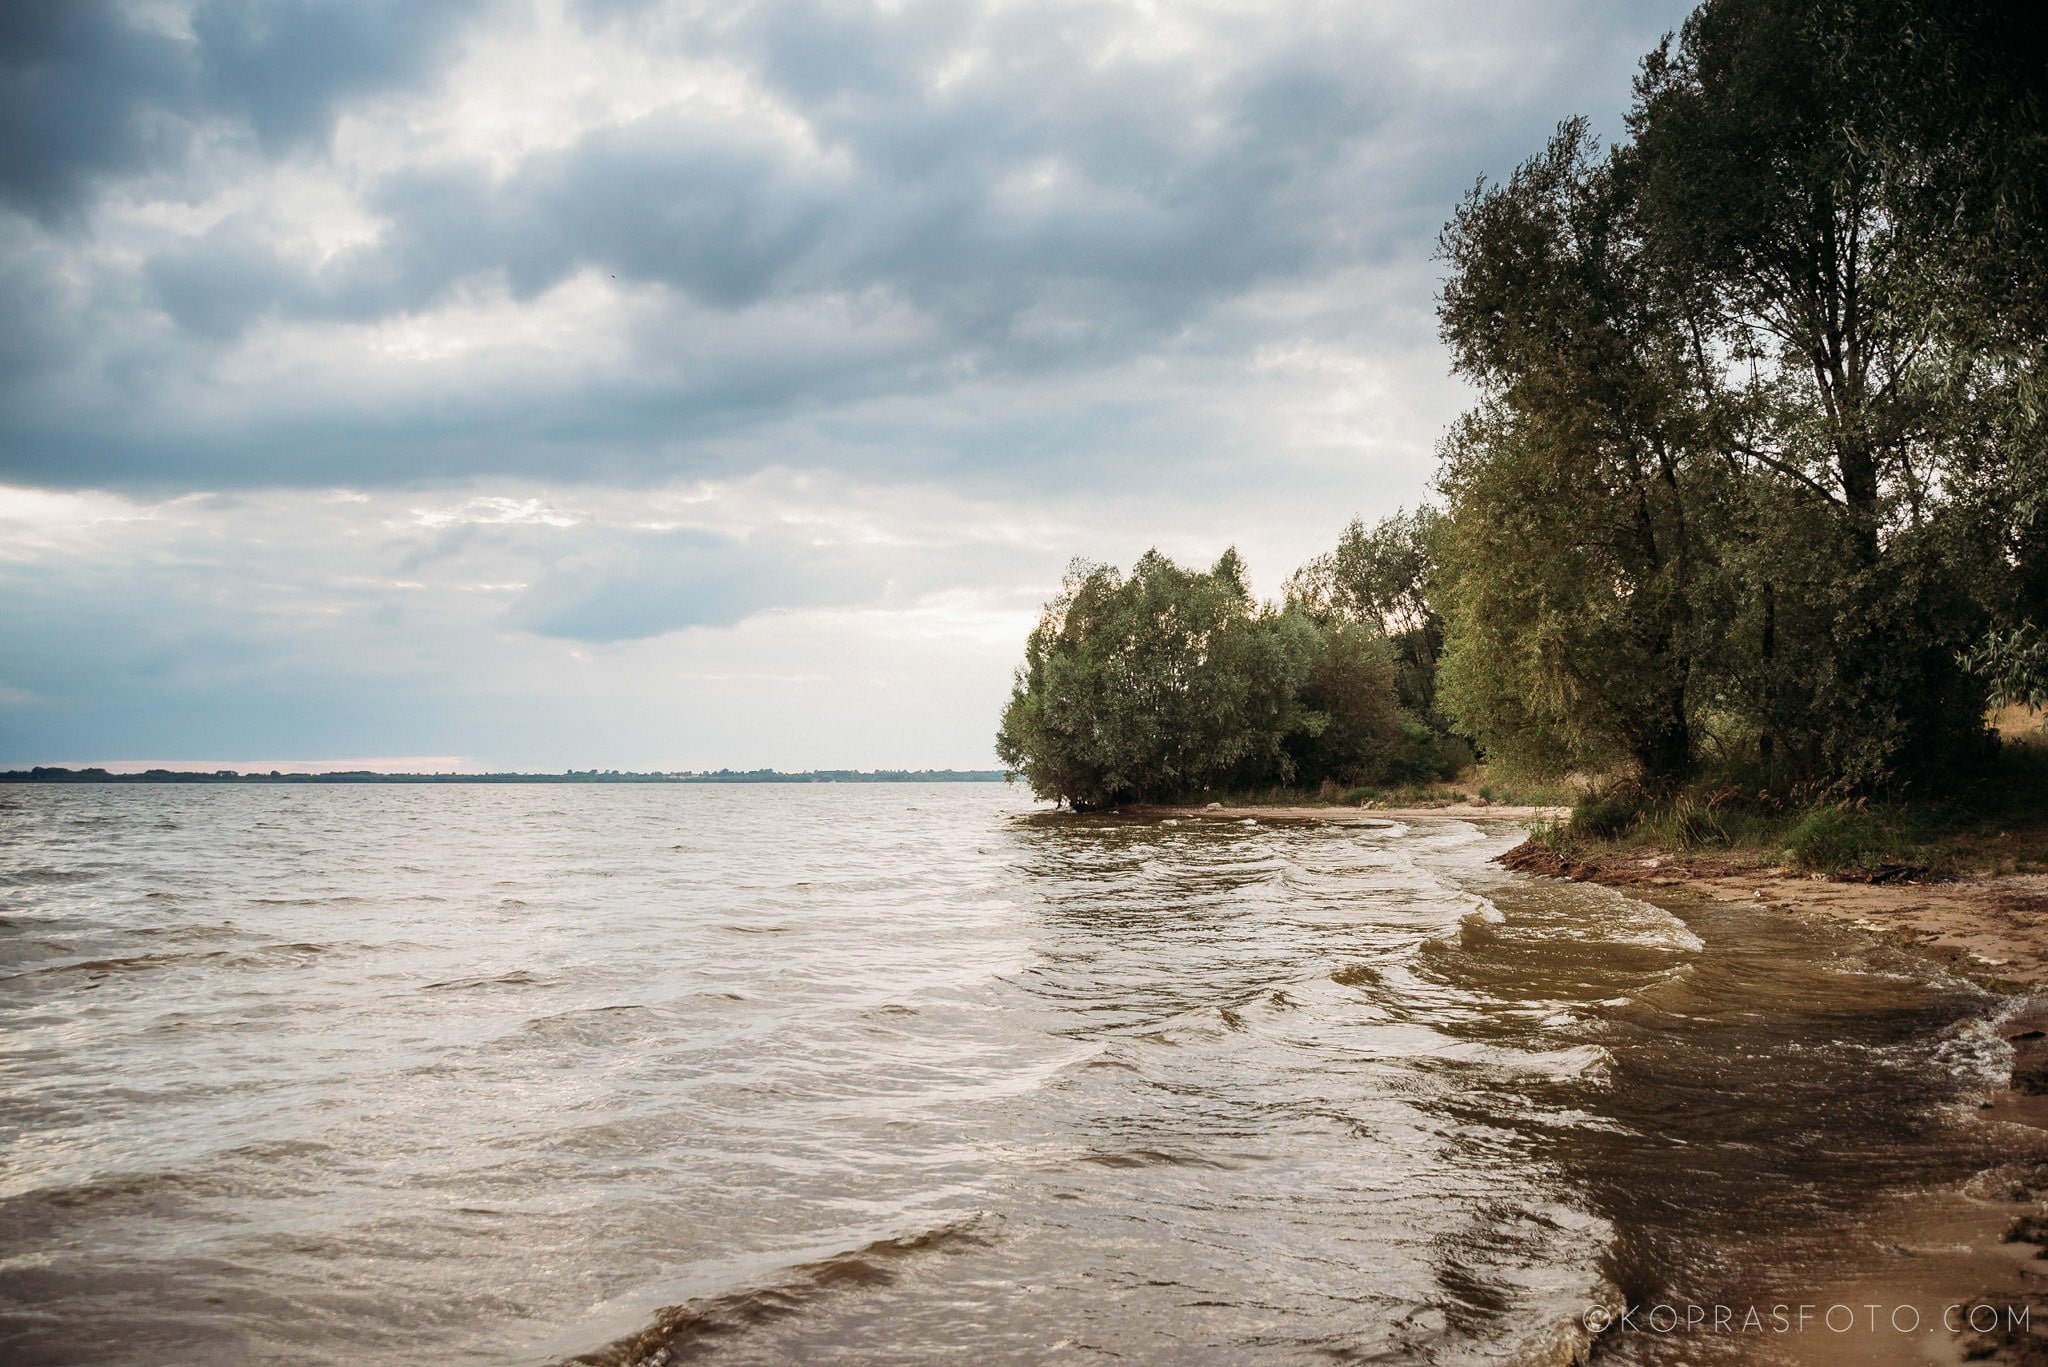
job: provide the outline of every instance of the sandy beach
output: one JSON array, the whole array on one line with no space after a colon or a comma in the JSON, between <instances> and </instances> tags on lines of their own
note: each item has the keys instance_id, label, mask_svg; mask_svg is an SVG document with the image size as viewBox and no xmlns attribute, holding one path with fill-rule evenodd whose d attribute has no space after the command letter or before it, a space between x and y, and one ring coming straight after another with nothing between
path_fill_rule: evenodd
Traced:
<instances>
[{"instance_id":1,"label":"sandy beach","mask_svg":"<svg viewBox=\"0 0 2048 1367\"><path fill-rule=\"evenodd\" d=\"M2048 1129L2048 943L2040 924L2048 905L2048 876L2036 874L1979 875L1945 882L1873 884L1837 881L1728 859L1688 858L1646 853L1595 866L1559 867L1553 875L1751 903L1845 925L1928 958L2013 998L2013 1009L1998 1026L2015 1051L2012 1086L1983 1098L1979 1115L1985 1123ZM1962 1190L1913 1194L1875 1217L1869 1230L1843 1249L1841 1279L1815 1292L1817 1304L1939 1307L1989 1304L2019 1307L2033 1333L2015 1333L2003 1324L1984 1334L1927 1323L1920 1333L1902 1337L1883 1322L1841 1335L1805 1335L1797 1361L1831 1365L1890 1360L1936 1363L1979 1361L2034 1364L2048 1361L2040 1331L2048 1327L2048 1268L2038 1234L2048 1210L2048 1172L2023 1166L1986 1173Z\"/></svg>"}]
</instances>

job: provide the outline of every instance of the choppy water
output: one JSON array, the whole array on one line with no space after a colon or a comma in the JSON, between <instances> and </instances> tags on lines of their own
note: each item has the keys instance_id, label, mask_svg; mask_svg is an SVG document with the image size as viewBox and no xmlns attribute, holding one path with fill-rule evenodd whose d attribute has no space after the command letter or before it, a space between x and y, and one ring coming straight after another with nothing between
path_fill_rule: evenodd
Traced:
<instances>
[{"instance_id":1,"label":"choppy water","mask_svg":"<svg viewBox=\"0 0 2048 1367\"><path fill-rule=\"evenodd\" d=\"M1535 1357L1604 1288L1665 1299L1786 1291L1884 1191L1956 1178L1989 1159L1960 1110L1992 1077L1991 998L1851 939L1736 907L1664 910L1610 890L1511 877L1486 861L1518 835L1449 821L1385 826L1045 819L1014 788L951 786L0 788L0 1357L14 1363L534 1363L597 1352L660 1323L671 1359L718 1362L1506 1362ZM1670 1344L1621 1342L1617 1357L1656 1359Z\"/></svg>"}]
</instances>

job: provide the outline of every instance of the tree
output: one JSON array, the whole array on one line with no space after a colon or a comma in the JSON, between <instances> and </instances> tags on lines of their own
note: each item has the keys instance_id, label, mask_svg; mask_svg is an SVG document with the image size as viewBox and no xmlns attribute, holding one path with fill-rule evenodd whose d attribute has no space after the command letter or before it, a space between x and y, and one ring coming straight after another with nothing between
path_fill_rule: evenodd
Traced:
<instances>
[{"instance_id":1,"label":"tree","mask_svg":"<svg viewBox=\"0 0 2048 1367\"><path fill-rule=\"evenodd\" d=\"M1681 778L1693 762L1699 679L1700 602L1712 572L1707 531L1718 514L1719 482L1698 457L1713 417L1699 386L1683 298L1657 291L1641 236L1634 170L1625 158L1600 155L1583 121L1573 120L1503 185L1475 187L1444 232L1443 254L1451 269L1438 310L1455 368L1478 384L1486 399L1447 439L1439 482L1449 504L1442 540L1447 616L1443 686L1446 711L1481 746L1533 768L1629 759L1654 781Z\"/></svg>"},{"instance_id":2,"label":"tree","mask_svg":"<svg viewBox=\"0 0 2048 1367\"><path fill-rule=\"evenodd\" d=\"M2048 426L2044 426L2044 376L2048 376L2048 29L2019 15L2009 0L1951 0L1949 4L1912 7L1898 49L1906 58L1883 93L1896 141L1923 169L1902 212L1918 220L1919 236L1941 244L1940 287L1927 293L1946 344L1977 359L1961 406L1976 419L1949 482L1976 544L1991 547L2009 573L1993 576L1984 593L1989 625L1964 659L1999 704L2048 705Z\"/></svg>"},{"instance_id":3,"label":"tree","mask_svg":"<svg viewBox=\"0 0 2048 1367\"><path fill-rule=\"evenodd\" d=\"M1811 767L1844 783L1867 786L1955 755L1982 734L1983 691L1960 670L1958 652L1984 630L1983 592L1995 572L1952 494L1980 436L1986 351L1945 322L1952 295L1990 259L1958 245L1951 217L1971 201L1980 166L1966 149L1971 99L1929 44L1953 57L1960 32L1933 0L1709 0L1645 62L1630 123L1643 235L1660 292L1691 301L1699 381L1719 390L1724 452L1741 481L1740 580L1757 624L1752 659L1725 661L1732 691L1769 736L1784 736Z\"/></svg>"},{"instance_id":4,"label":"tree","mask_svg":"<svg viewBox=\"0 0 2048 1367\"><path fill-rule=\"evenodd\" d=\"M1425 727L1418 736L1400 703L1395 649L1384 632L1372 625L1338 619L1320 623L1292 607L1277 619L1295 631L1309 633L1314 641L1309 667L1300 687L1301 722L1286 739L1292 774L1300 782L1330 782L1343 787L1438 777L1440 765L1433 763L1432 737Z\"/></svg>"},{"instance_id":5,"label":"tree","mask_svg":"<svg viewBox=\"0 0 2048 1367\"><path fill-rule=\"evenodd\" d=\"M1315 557L1286 581L1285 593L1288 603L1320 624L1351 622L1385 634L1394 647L1396 689L1402 705L1427 722L1436 722L1436 673L1442 646L1442 622L1435 604L1436 587L1431 542L1441 518L1435 510L1424 506L1411 515L1404 509L1369 528L1356 518L1344 530L1334 551Z\"/></svg>"},{"instance_id":6,"label":"tree","mask_svg":"<svg viewBox=\"0 0 2048 1367\"><path fill-rule=\"evenodd\" d=\"M1986 680L2015 696L2044 685L2037 632L2048 615L2048 474L2039 379L2048 331L2048 49L1997 0L1709 0L1643 64L1626 143L1602 154L1574 121L1504 185L1477 187L1446 230L1442 334L1483 400L1446 444L1444 705L1476 737L1552 763L1623 754L1652 780L1679 777L1701 755L1703 733L1839 786L1869 788L1934 769L1983 745Z\"/></svg>"},{"instance_id":7,"label":"tree","mask_svg":"<svg viewBox=\"0 0 2048 1367\"><path fill-rule=\"evenodd\" d=\"M1285 643L1262 640L1239 558L1232 550L1207 573L1185 571L1154 550L1139 559L1127 579L1111 567L1077 562L1033 633L996 741L999 758L1043 796L1066 800L1079 809L1197 793L1278 749L1277 735L1307 661L1292 658Z\"/></svg>"},{"instance_id":8,"label":"tree","mask_svg":"<svg viewBox=\"0 0 2048 1367\"><path fill-rule=\"evenodd\" d=\"M1393 656L1383 630L1347 621L1320 623L1299 610L1262 608L1250 598L1239 556L1229 551L1207 572L1187 571L1153 550L1138 560L1127 577L1110 567L1078 561L1032 633L996 738L999 758L1038 794L1086 810L1139 801L1175 800L1210 790L1432 776L1442 764L1425 728L1419 740L1405 721L1395 694Z\"/></svg>"}]
</instances>

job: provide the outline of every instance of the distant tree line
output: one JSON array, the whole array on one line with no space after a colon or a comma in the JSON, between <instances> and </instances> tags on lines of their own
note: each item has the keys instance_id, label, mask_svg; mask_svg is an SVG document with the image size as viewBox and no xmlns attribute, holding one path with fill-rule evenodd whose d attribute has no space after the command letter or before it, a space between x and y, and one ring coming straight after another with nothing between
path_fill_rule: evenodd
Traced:
<instances>
[{"instance_id":1,"label":"distant tree line","mask_svg":"<svg viewBox=\"0 0 2048 1367\"><path fill-rule=\"evenodd\" d=\"M1086 805L1269 782L1370 781L1427 770L1461 736L1491 760L1528 772L1629 770L1649 785L1680 785L1708 764L1746 763L1788 781L1846 792L1874 790L1967 764L1988 751L1987 704L2048 704L2048 434L2042 415L2048 340L2048 24L2009 0L1709 0L1643 62L1624 143L1606 148L1575 118L1504 182L1477 184L1444 230L1440 327L1455 367L1481 395L1442 443L1441 508L1347 530L1337 548L1290 579L1284 606L1255 607L1233 554L1202 576L1148 555L1127 579L1099 566L1077 571L1032 636L999 739L999 755L1042 793Z\"/></svg>"}]
</instances>

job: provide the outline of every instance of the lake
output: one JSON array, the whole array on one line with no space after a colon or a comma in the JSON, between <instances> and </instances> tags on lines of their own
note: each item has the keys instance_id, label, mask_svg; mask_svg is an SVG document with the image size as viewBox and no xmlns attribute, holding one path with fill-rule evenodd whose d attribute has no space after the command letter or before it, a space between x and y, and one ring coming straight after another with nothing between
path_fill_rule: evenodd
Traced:
<instances>
[{"instance_id":1,"label":"lake","mask_svg":"<svg viewBox=\"0 0 2048 1367\"><path fill-rule=\"evenodd\" d=\"M1489 861L1521 832L1449 819L1362 824L1057 817L1005 784L0 787L0 1356L13 1363L541 1363L560 1361L1119 1363L1538 1362L1568 1349L1581 1311L1613 1297L1784 1297L1888 1194L1958 1179L2000 1157L1966 1112L2000 1077L1992 995L1862 939L1736 905L1656 905L1613 889L1511 876ZM1675 1361L1676 1346L1644 1336L1620 1360Z\"/></svg>"}]
</instances>

